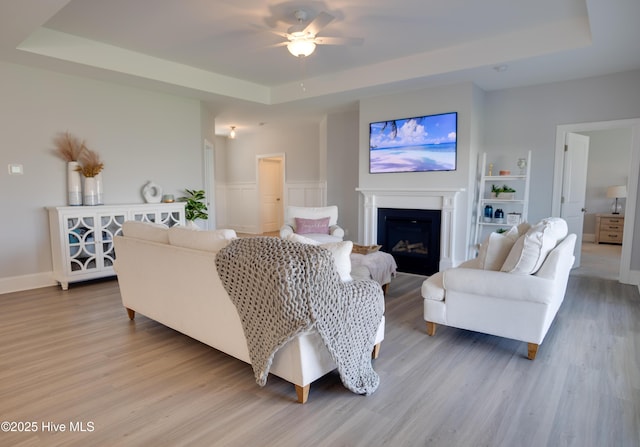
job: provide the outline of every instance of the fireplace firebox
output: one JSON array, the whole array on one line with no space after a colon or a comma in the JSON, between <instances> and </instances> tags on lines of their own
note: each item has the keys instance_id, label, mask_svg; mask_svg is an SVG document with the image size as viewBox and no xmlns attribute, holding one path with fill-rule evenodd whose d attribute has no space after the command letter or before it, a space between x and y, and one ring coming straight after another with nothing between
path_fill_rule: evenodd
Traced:
<instances>
[{"instance_id":1,"label":"fireplace firebox","mask_svg":"<svg viewBox=\"0 0 640 447\"><path fill-rule=\"evenodd\" d=\"M377 227L377 243L382 246L382 250L391 254L394 258L398 267L397 271L424 275L431 275L439 271L440 249L441 210L408 209L378 208Z\"/></svg>"}]
</instances>

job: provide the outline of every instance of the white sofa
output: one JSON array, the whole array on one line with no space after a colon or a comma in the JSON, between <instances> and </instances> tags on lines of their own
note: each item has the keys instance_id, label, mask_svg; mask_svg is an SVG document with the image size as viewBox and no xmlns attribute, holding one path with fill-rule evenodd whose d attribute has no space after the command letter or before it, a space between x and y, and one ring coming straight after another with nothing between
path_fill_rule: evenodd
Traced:
<instances>
[{"instance_id":1,"label":"white sofa","mask_svg":"<svg viewBox=\"0 0 640 447\"><path fill-rule=\"evenodd\" d=\"M224 288L218 275L215 262L216 253L237 236L233 230L200 231L180 227L164 228L152 224L137 222L124 222L122 235L114 238L117 257L114 268L117 274L123 304L132 320L137 312L243 361L250 363L249 353L241 322L236 309ZM269 372L294 384L299 402L306 403L311 383L337 367L318 333L313 330L301 334L289 342L276 353ZM380 344L384 337L384 316L377 331L373 356L377 357Z\"/></svg>"},{"instance_id":2,"label":"white sofa","mask_svg":"<svg viewBox=\"0 0 640 447\"><path fill-rule=\"evenodd\" d=\"M288 206L285 211L285 221L280 230L280 237L285 238L294 233L299 234L322 243L342 241L344 237L344 230L337 224L338 214L338 206L312 207ZM320 233L299 233L296 219L317 220L328 218L328 227L326 232Z\"/></svg>"},{"instance_id":3,"label":"white sofa","mask_svg":"<svg viewBox=\"0 0 640 447\"><path fill-rule=\"evenodd\" d=\"M566 222L557 218L548 218L531 227L514 227L505 235L493 234L481 245L478 258L466 262L458 267L439 272L424 281L421 291L424 301L424 317L429 335L435 335L436 324L440 324L528 342L528 358L533 360L564 299L569 273L574 261L575 234L567 235Z\"/></svg>"}]
</instances>

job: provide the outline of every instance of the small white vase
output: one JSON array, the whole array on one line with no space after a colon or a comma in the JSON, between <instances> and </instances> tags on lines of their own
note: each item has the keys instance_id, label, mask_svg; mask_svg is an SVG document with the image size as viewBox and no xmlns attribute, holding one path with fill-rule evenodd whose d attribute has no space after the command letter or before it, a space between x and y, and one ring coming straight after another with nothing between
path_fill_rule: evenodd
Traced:
<instances>
[{"instance_id":1,"label":"small white vase","mask_svg":"<svg viewBox=\"0 0 640 447\"><path fill-rule=\"evenodd\" d=\"M84 177L84 185L83 204L87 206L98 205L98 194L96 182L96 177Z\"/></svg>"},{"instance_id":2,"label":"small white vase","mask_svg":"<svg viewBox=\"0 0 640 447\"><path fill-rule=\"evenodd\" d=\"M78 162L70 161L67 165L67 185L68 201L68 205L73 206L77 206L82 205L83 201L82 192L82 186L81 173L77 169L79 165Z\"/></svg>"}]
</instances>

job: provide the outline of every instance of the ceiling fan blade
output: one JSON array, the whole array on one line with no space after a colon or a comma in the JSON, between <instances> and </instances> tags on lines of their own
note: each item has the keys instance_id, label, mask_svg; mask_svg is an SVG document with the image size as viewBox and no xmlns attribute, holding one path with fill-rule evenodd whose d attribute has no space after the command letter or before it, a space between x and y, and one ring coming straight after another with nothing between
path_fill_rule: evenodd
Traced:
<instances>
[{"instance_id":1,"label":"ceiling fan blade","mask_svg":"<svg viewBox=\"0 0 640 447\"><path fill-rule=\"evenodd\" d=\"M316 37L314 40L315 43L321 45L352 45L354 46L363 44L364 40L363 38L354 38L332 37Z\"/></svg>"},{"instance_id":2,"label":"ceiling fan blade","mask_svg":"<svg viewBox=\"0 0 640 447\"><path fill-rule=\"evenodd\" d=\"M282 37L286 39L290 39L290 34L286 32L273 29L258 25L250 25L257 30L262 32L266 32Z\"/></svg>"},{"instance_id":3,"label":"ceiling fan blade","mask_svg":"<svg viewBox=\"0 0 640 447\"><path fill-rule=\"evenodd\" d=\"M323 28L335 19L335 17L325 12L320 12L310 24L304 29L303 33L309 33L314 36Z\"/></svg>"},{"instance_id":4,"label":"ceiling fan blade","mask_svg":"<svg viewBox=\"0 0 640 447\"><path fill-rule=\"evenodd\" d=\"M282 42L274 44L269 45L268 48L272 48L285 46L289 44L289 41L284 41L286 42Z\"/></svg>"}]
</instances>

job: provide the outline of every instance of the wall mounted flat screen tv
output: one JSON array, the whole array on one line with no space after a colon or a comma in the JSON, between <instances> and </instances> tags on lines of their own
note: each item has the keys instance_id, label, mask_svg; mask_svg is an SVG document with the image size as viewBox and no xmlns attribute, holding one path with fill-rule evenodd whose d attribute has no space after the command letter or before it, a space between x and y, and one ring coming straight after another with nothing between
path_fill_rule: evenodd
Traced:
<instances>
[{"instance_id":1,"label":"wall mounted flat screen tv","mask_svg":"<svg viewBox=\"0 0 640 447\"><path fill-rule=\"evenodd\" d=\"M441 171L455 171L457 166L457 112L422 116L370 123L370 173L418 172Z\"/></svg>"}]
</instances>

